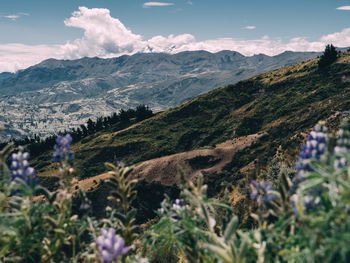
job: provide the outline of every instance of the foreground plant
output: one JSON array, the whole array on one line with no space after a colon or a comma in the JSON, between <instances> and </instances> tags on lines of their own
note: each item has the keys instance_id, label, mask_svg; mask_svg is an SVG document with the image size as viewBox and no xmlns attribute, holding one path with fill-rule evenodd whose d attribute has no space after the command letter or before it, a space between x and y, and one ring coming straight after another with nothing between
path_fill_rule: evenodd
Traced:
<instances>
[{"instance_id":1,"label":"foreground plant","mask_svg":"<svg viewBox=\"0 0 350 263\"><path fill-rule=\"evenodd\" d=\"M106 209L107 217L99 221L84 214L76 215L72 208L73 194L70 189L74 183L73 155L70 149L71 140L69 136L61 136L57 141L54 157L60 172L60 180L57 190L51 193L39 185L34 171L28 163L29 155L21 148L11 156L12 145L5 147L0 153L0 261L5 262L133 262L147 263L149 257L154 262L217 262L233 263L269 262L350 262L350 165L350 122L345 120L336 136L329 134L322 123L318 124L308 137L306 144L302 146L297 165L298 174L291 180L289 170L282 167L273 178L273 182L258 180L252 182L250 196L253 209L251 217L254 222L252 229L241 229L238 218L229 205L207 197L207 186L203 184L203 177L199 174L197 182L186 181L183 172L179 170L181 178L181 196L173 201L166 197L158 211L158 216L140 237L139 227L135 222L135 209L131 206L137 194L135 188L136 180L132 179L131 173L132 169L109 164L111 178L109 184L113 188L109 199L113 203ZM11 163L10 169L6 166L9 158Z\"/></svg>"},{"instance_id":2,"label":"foreground plant","mask_svg":"<svg viewBox=\"0 0 350 263\"><path fill-rule=\"evenodd\" d=\"M82 218L78 223L78 216L72 214L72 195L70 192L70 180L62 176L67 173L61 169L61 175L58 190L52 193L40 186L34 170L29 164L29 154L23 151L23 148L19 147L19 151L10 156L11 164L10 169L7 168L5 161L9 155L9 148L5 147L0 156L1 162L1 197L0 221L1 241L0 259L6 262L55 262L66 261L70 258L74 263L78 257L77 253L80 248L81 243L80 239L82 234L86 229L87 225ZM67 167L67 164L62 160L59 167Z\"/></svg>"}]
</instances>

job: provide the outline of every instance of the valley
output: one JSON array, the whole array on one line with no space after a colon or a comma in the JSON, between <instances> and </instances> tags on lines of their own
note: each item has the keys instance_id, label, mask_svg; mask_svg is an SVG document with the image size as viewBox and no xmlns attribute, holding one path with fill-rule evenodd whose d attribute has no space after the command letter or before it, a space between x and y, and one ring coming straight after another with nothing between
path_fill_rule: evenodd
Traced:
<instances>
[{"instance_id":1,"label":"valley","mask_svg":"<svg viewBox=\"0 0 350 263\"><path fill-rule=\"evenodd\" d=\"M320 54L316 52L288 52L272 57L261 54L249 57L244 56L236 52L224 51L213 53L202 51L192 51L171 55L162 53L148 54L139 54L108 59L92 58L84 58L76 60L60 60L50 59L15 74L4 74L0 80L0 125L5 126L5 131L0 136L0 141L4 141L14 138L34 137L35 134L43 138L58 132L78 127L89 119L106 116L121 109L134 108L141 104L147 105L155 112L173 107L216 88L230 84L270 70L314 58Z\"/></svg>"}]
</instances>

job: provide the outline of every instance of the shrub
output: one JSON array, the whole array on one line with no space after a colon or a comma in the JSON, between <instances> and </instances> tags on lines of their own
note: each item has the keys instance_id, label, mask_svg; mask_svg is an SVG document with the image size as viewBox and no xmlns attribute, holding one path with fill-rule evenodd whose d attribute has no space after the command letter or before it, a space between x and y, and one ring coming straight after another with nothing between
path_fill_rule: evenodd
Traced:
<instances>
[{"instance_id":1,"label":"shrub","mask_svg":"<svg viewBox=\"0 0 350 263\"><path fill-rule=\"evenodd\" d=\"M236 135L241 136L243 136L253 134L259 131L263 123L263 118L260 116L252 116L250 117L244 117L236 129Z\"/></svg>"}]
</instances>

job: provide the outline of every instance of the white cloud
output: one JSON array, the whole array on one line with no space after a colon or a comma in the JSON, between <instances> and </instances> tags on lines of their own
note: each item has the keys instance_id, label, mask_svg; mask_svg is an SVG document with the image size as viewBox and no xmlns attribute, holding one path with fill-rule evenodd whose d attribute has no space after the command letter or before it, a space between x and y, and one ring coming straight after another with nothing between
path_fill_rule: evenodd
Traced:
<instances>
[{"instance_id":1,"label":"white cloud","mask_svg":"<svg viewBox=\"0 0 350 263\"><path fill-rule=\"evenodd\" d=\"M25 13L21 12L16 14L7 15L1 16L4 18L10 19L14 21L21 17L22 16L28 16L29 14L30 13Z\"/></svg>"},{"instance_id":2,"label":"white cloud","mask_svg":"<svg viewBox=\"0 0 350 263\"><path fill-rule=\"evenodd\" d=\"M131 53L140 48L140 44L142 41L142 36L134 34L121 23L119 19L112 18L108 9L97 8L89 9L85 7L79 7L79 11L75 11L70 18L65 20L64 22L66 26L80 28L84 30L84 37L76 40L63 46L66 56L70 58L75 58L94 55L99 56L107 56L108 54Z\"/></svg>"},{"instance_id":3,"label":"white cloud","mask_svg":"<svg viewBox=\"0 0 350 263\"><path fill-rule=\"evenodd\" d=\"M174 3L170 3L158 2L145 2L143 5L144 8L153 7L157 7L170 6L174 5Z\"/></svg>"},{"instance_id":4,"label":"white cloud","mask_svg":"<svg viewBox=\"0 0 350 263\"><path fill-rule=\"evenodd\" d=\"M48 58L56 58L58 59L63 57L63 54L61 52L61 45L27 45L15 43L11 43L9 44L0 44L0 72L15 72L20 69L23 69L38 63Z\"/></svg>"},{"instance_id":5,"label":"white cloud","mask_svg":"<svg viewBox=\"0 0 350 263\"><path fill-rule=\"evenodd\" d=\"M339 10L343 10L350 11L350 6L342 6L335 9Z\"/></svg>"},{"instance_id":6,"label":"white cloud","mask_svg":"<svg viewBox=\"0 0 350 263\"><path fill-rule=\"evenodd\" d=\"M310 41L306 38L298 37L293 38L288 41L283 41L280 39L272 39L265 35L261 39L250 40L227 38L223 38L201 41L197 41L193 35L189 34L174 35L164 36L158 35L146 40L140 35L134 33L129 29L118 19L111 17L110 13L108 9L79 7L79 10L74 12L71 17L64 21L66 26L79 28L84 31L84 35L80 38L62 45L34 45L34 46L19 44L0 44L0 72L7 71L14 72L19 69L22 69L35 64L47 58L66 59L77 59L85 56L92 57L96 56L105 58L114 57L126 54L131 55L140 52L164 52L173 54L184 51L205 50L211 52L218 52L222 50L230 50L239 52L247 56L262 53L269 55L276 55L285 51L320 51L324 50L326 44L332 44L338 47L346 47L350 46L350 28L346 28L341 31L322 36L318 41Z\"/></svg>"},{"instance_id":7,"label":"white cloud","mask_svg":"<svg viewBox=\"0 0 350 263\"><path fill-rule=\"evenodd\" d=\"M191 1L187 1L187 4L192 5L193 5L193 2Z\"/></svg>"},{"instance_id":8,"label":"white cloud","mask_svg":"<svg viewBox=\"0 0 350 263\"><path fill-rule=\"evenodd\" d=\"M6 15L2 17L7 18L12 20L15 20L21 16L18 15Z\"/></svg>"},{"instance_id":9,"label":"white cloud","mask_svg":"<svg viewBox=\"0 0 350 263\"><path fill-rule=\"evenodd\" d=\"M248 26L244 27L244 29L251 30L257 29L256 28L256 26L250 25L252 26Z\"/></svg>"},{"instance_id":10,"label":"white cloud","mask_svg":"<svg viewBox=\"0 0 350 263\"><path fill-rule=\"evenodd\" d=\"M321 42L331 44L338 47L346 47L350 46L350 28L346 28L341 31L342 32L337 32L323 36L320 38Z\"/></svg>"}]
</instances>

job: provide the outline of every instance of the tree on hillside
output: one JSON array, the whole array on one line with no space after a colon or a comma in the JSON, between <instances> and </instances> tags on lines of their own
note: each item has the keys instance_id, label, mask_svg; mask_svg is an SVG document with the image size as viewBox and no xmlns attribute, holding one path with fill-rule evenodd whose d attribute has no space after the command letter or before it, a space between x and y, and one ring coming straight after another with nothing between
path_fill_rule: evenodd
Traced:
<instances>
[{"instance_id":1,"label":"tree on hillside","mask_svg":"<svg viewBox=\"0 0 350 263\"><path fill-rule=\"evenodd\" d=\"M135 112L136 121L141 121L145 119L149 118L153 116L153 114L152 110L150 110L148 106L144 105L138 105Z\"/></svg>"},{"instance_id":2,"label":"tree on hillside","mask_svg":"<svg viewBox=\"0 0 350 263\"><path fill-rule=\"evenodd\" d=\"M95 132L95 123L89 118L87 122L87 129L89 134L91 134Z\"/></svg>"},{"instance_id":3,"label":"tree on hillside","mask_svg":"<svg viewBox=\"0 0 350 263\"><path fill-rule=\"evenodd\" d=\"M323 54L320 58L318 64L319 69L322 70L327 68L333 63L337 60L338 54L335 47L331 44L332 45L327 45Z\"/></svg>"}]
</instances>

